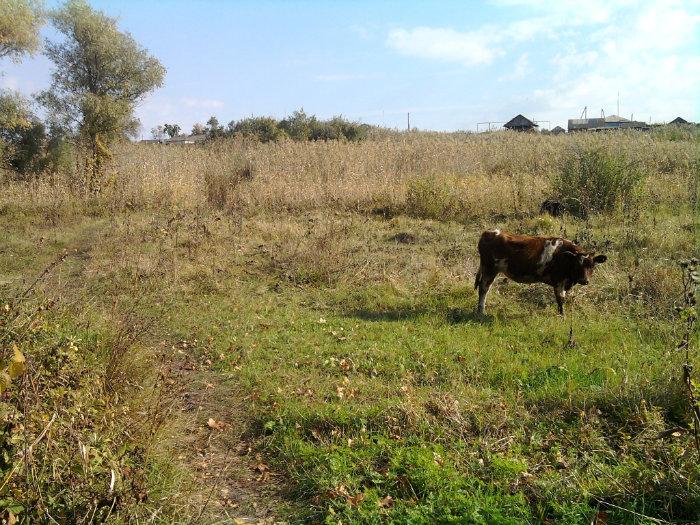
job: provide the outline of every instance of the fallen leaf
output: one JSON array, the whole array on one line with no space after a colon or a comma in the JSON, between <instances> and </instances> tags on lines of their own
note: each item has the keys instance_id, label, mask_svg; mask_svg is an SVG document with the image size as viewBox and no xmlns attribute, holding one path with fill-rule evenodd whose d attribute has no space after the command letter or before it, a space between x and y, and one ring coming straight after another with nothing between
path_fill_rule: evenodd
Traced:
<instances>
[{"instance_id":1,"label":"fallen leaf","mask_svg":"<svg viewBox=\"0 0 700 525\"><path fill-rule=\"evenodd\" d=\"M263 462L261 462L253 468L253 469L261 474L257 477L257 481L260 482L266 481L270 478L269 465Z\"/></svg>"},{"instance_id":2,"label":"fallen leaf","mask_svg":"<svg viewBox=\"0 0 700 525\"><path fill-rule=\"evenodd\" d=\"M226 428L226 424L222 421L218 421L213 418L209 418L207 422L208 427L212 429L222 431Z\"/></svg>"},{"instance_id":3,"label":"fallen leaf","mask_svg":"<svg viewBox=\"0 0 700 525\"><path fill-rule=\"evenodd\" d=\"M2 522L8 525L14 525L18 522L16 517L11 510L7 509L1 514L2 518Z\"/></svg>"},{"instance_id":4,"label":"fallen leaf","mask_svg":"<svg viewBox=\"0 0 700 525\"><path fill-rule=\"evenodd\" d=\"M347 499L348 504L352 507L355 507L359 505L365 498L366 497L364 493L359 493L354 496L348 496Z\"/></svg>"},{"instance_id":5,"label":"fallen leaf","mask_svg":"<svg viewBox=\"0 0 700 525\"><path fill-rule=\"evenodd\" d=\"M389 508L393 507L394 503L394 498L390 495L385 496L387 497L381 498L378 502L378 506L381 508Z\"/></svg>"},{"instance_id":6,"label":"fallen leaf","mask_svg":"<svg viewBox=\"0 0 700 525\"><path fill-rule=\"evenodd\" d=\"M13 345L13 356L10 361L7 372L11 379L14 379L20 376L26 372L26 360L24 356L17 346L18 345Z\"/></svg>"}]
</instances>

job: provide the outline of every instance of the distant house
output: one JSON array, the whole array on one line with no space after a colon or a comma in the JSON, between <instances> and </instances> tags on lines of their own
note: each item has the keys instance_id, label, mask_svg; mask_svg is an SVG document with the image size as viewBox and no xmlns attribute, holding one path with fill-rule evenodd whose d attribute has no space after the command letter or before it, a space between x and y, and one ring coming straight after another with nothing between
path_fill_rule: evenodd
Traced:
<instances>
[{"instance_id":1,"label":"distant house","mask_svg":"<svg viewBox=\"0 0 700 525\"><path fill-rule=\"evenodd\" d=\"M560 126L557 126L551 130L550 133L554 134L558 134L565 133L566 131L565 129Z\"/></svg>"},{"instance_id":2,"label":"distant house","mask_svg":"<svg viewBox=\"0 0 700 525\"><path fill-rule=\"evenodd\" d=\"M193 144L200 143L206 140L206 134L194 134L192 135L178 135L174 137L166 139L162 142L165 144L176 145Z\"/></svg>"},{"instance_id":3,"label":"distant house","mask_svg":"<svg viewBox=\"0 0 700 525\"><path fill-rule=\"evenodd\" d=\"M504 125L505 128L510 130L517 131L534 131L538 124L525 117L521 114L519 114L513 118Z\"/></svg>"},{"instance_id":4,"label":"distant house","mask_svg":"<svg viewBox=\"0 0 700 525\"><path fill-rule=\"evenodd\" d=\"M144 139L139 142L145 144L157 144L176 145L195 144L204 142L207 138L205 134L194 134L192 135L178 135L174 137L170 138L158 139Z\"/></svg>"},{"instance_id":5,"label":"distant house","mask_svg":"<svg viewBox=\"0 0 700 525\"><path fill-rule=\"evenodd\" d=\"M668 124L679 125L683 125L690 124L689 122L679 116L680 117L677 117Z\"/></svg>"},{"instance_id":6,"label":"distant house","mask_svg":"<svg viewBox=\"0 0 700 525\"><path fill-rule=\"evenodd\" d=\"M634 121L615 115L611 115L607 117L580 119L568 119L568 132L585 131L601 131L615 129L627 129L650 130L649 124L639 121Z\"/></svg>"}]
</instances>

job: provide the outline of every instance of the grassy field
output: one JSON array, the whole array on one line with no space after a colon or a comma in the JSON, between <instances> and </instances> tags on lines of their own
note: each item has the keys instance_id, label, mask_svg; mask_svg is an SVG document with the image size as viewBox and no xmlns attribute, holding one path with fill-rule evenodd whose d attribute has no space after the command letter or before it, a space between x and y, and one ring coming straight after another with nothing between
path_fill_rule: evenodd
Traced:
<instances>
[{"instance_id":1,"label":"grassy field","mask_svg":"<svg viewBox=\"0 0 700 525\"><path fill-rule=\"evenodd\" d=\"M5 396L4 474L14 468L12 452L35 444L0 490L19 516L51 516L59 522L241 523L247 520L325 523L680 523L700 520L700 465L693 441L687 395L681 380L684 353L676 350L684 331L674 307L684 301L679 261L696 255L698 147L693 135L630 134L559 136L504 134L416 134L377 137L362 143L218 143L196 148L126 145L117 151L100 195L84 195L79 177L60 174L29 182L4 181L0 207L5 233L0 240L0 297L6 297L3 349L18 341L31 365L28 377ZM496 280L486 317L475 317L476 242L482 230L496 227L519 233L561 235L609 255L588 287L578 287L558 317L551 289ZM640 175L635 191L595 200L606 208L560 219L538 214L540 204L546 197L560 197L564 168L591 151L603 151Z\"/></svg>"}]
</instances>

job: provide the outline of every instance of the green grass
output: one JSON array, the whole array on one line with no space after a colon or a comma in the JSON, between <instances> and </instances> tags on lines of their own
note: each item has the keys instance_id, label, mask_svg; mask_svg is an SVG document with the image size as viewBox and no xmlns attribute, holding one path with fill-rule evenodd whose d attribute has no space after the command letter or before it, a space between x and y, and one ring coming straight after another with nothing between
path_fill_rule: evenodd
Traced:
<instances>
[{"instance_id":1,"label":"green grass","mask_svg":"<svg viewBox=\"0 0 700 525\"><path fill-rule=\"evenodd\" d=\"M283 479L292 522L345 523L592 523L654 523L656 519L678 522L700 519L700 471L688 433L657 440L659 431L688 424L685 394L679 381L682 356L673 351L679 337L672 307L678 296L675 260L691 254L694 249L688 214L649 216L633 228L621 218L591 217L587 223L538 217L510 219L497 226L530 233L563 232L570 238L577 236L610 256L589 287L578 290L567 304L567 318L557 317L552 291L544 286L525 286L498 281L489 297L488 315L481 319L472 313L477 298L473 289L474 245L482 226L399 218L386 221L357 215L315 216L312 228L308 216L252 216L237 230L211 215L196 218L209 224L210 236L200 238L183 226L177 237L166 229L167 217L134 214L119 220L73 219L53 227L32 214L17 218L0 248L5 254L1 279L11 284L26 280L65 248L81 248L67 263L73 280L69 293L93 303L97 315L109 309L111 300L126 301L142 316L158 319L151 338L172 344L181 340L210 363L210 370L240 399L243 433ZM153 455L147 475L153 495L165 498L181 468ZM415 244L397 244L391 238L402 231L416 235ZM658 272L644 281L649 266Z\"/></svg>"},{"instance_id":2,"label":"green grass","mask_svg":"<svg viewBox=\"0 0 700 525\"><path fill-rule=\"evenodd\" d=\"M246 392L252 393L250 432L264 435L262 447L291 479L293 496L312 502L311 518L353 523L396 522L461 523L465 515L474 523L514 523L547 521L588 524L603 500L636 512L695 519L700 503L700 492L683 487L682 477L670 481L676 492L669 492L653 463L667 458L666 446L650 442L654 433L683 420L683 398L677 383L681 357L670 354L674 341L668 323L626 319L620 309L615 313L580 307L568 321L555 316L551 305L525 313L520 305L498 304L495 315L482 322L471 314L474 293L462 288L447 294L402 298L382 287L324 290L291 287L265 291L253 282L238 283L238 293L210 300L189 325L186 306L177 309L186 315L174 321L183 333L208 334L214 338L212 354L224 353L228 358L220 362L221 371ZM638 523L634 514L605 509L616 523ZM682 472L697 479L698 466L685 465ZM576 344L566 347L572 325Z\"/></svg>"}]
</instances>

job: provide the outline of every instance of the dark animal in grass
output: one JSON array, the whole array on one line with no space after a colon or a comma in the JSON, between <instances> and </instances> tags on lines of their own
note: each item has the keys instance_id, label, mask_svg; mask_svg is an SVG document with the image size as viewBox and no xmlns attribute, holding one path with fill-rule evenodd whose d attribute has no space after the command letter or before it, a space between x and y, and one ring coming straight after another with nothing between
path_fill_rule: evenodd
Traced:
<instances>
[{"instance_id":1,"label":"dark animal in grass","mask_svg":"<svg viewBox=\"0 0 700 525\"><path fill-rule=\"evenodd\" d=\"M557 200L548 199L541 203L540 210L541 215L546 213L555 217L558 217L563 215L565 211L565 205Z\"/></svg>"},{"instance_id":2,"label":"dark animal in grass","mask_svg":"<svg viewBox=\"0 0 700 525\"><path fill-rule=\"evenodd\" d=\"M559 313L563 315L563 301L567 292L576 284L587 285L596 266L608 260L605 255L595 255L569 240L557 237L540 237L508 234L497 229L483 232L478 243L480 266L475 279L475 288L479 290L479 301L476 313L484 314L486 297L490 287L498 274L502 273L515 282L524 283L544 283L553 287Z\"/></svg>"}]
</instances>

